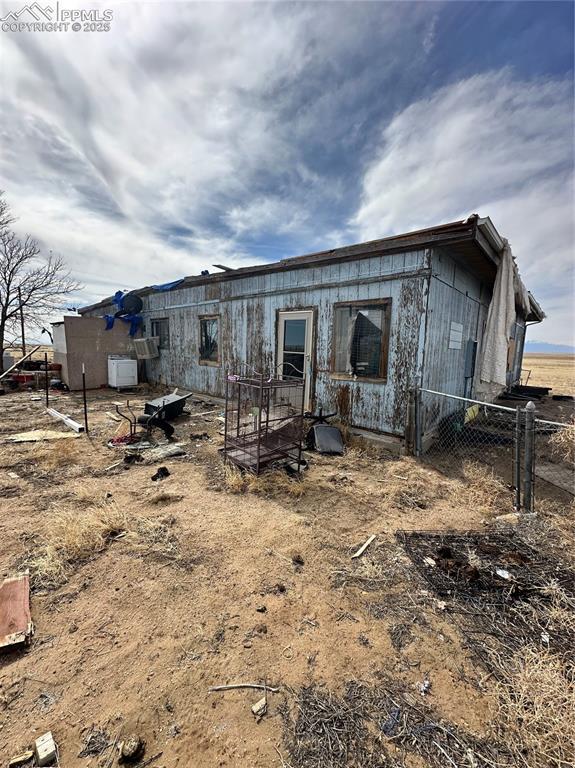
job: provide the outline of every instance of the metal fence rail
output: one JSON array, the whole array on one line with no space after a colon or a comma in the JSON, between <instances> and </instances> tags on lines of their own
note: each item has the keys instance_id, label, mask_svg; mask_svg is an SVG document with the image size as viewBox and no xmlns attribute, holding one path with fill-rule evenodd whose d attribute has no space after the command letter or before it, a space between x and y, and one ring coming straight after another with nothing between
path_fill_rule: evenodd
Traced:
<instances>
[{"instance_id":1,"label":"metal fence rail","mask_svg":"<svg viewBox=\"0 0 575 768\"><path fill-rule=\"evenodd\" d=\"M575 488L573 462L566 460L568 440L559 441L552 436L570 429L571 440L575 432L573 425L537 419L535 405L530 402L524 407L513 408L417 387L411 394L409 407L414 424L413 453L435 463L440 469L453 471L463 459L479 461L492 467L513 494L515 508L533 512L536 486L547 483L573 495Z\"/></svg>"}]
</instances>

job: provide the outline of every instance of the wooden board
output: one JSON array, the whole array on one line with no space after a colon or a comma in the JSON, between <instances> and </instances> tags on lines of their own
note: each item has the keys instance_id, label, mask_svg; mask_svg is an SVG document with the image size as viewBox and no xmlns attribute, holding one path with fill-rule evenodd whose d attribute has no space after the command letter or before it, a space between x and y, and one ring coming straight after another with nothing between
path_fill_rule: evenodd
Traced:
<instances>
[{"instance_id":1,"label":"wooden board","mask_svg":"<svg viewBox=\"0 0 575 768\"><path fill-rule=\"evenodd\" d=\"M30 612L29 581L29 572L22 573L4 580L0 589L0 649L7 649L22 644L28 644L33 633L33 625Z\"/></svg>"}]
</instances>

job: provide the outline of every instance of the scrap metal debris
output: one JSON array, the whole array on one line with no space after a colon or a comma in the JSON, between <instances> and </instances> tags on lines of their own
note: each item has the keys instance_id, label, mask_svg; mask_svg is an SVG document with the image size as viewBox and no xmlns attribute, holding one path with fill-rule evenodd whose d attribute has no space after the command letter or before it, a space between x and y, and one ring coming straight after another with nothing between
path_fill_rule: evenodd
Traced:
<instances>
[{"instance_id":1,"label":"scrap metal debris","mask_svg":"<svg viewBox=\"0 0 575 768\"><path fill-rule=\"evenodd\" d=\"M566 622L561 632L554 631L557 607L571 615L575 615L575 571L542 551L536 551L525 543L514 531L488 533L473 531L453 533L422 531L399 531L396 535L419 572L441 600L441 607L447 607L478 659L497 677L504 678L506 665L511 657L529 644L553 652L573 662L575 643L575 622Z\"/></svg>"}]
</instances>

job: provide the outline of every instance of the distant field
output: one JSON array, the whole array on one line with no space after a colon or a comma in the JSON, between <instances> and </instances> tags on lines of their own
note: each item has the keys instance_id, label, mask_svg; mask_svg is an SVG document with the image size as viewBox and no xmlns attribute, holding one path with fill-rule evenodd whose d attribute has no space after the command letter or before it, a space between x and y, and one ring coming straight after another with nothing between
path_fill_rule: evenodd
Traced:
<instances>
[{"instance_id":1,"label":"distant field","mask_svg":"<svg viewBox=\"0 0 575 768\"><path fill-rule=\"evenodd\" d=\"M526 371L531 371L527 384L538 386L551 386L554 394L575 394L575 355L525 354L523 362L522 380L524 384L527 375Z\"/></svg>"}]
</instances>

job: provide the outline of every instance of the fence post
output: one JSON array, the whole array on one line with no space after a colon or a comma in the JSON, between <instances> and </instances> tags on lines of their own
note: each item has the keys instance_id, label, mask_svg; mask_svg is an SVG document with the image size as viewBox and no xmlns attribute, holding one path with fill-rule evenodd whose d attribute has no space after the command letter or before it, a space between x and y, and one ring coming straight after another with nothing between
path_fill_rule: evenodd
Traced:
<instances>
[{"instance_id":1,"label":"fence post","mask_svg":"<svg viewBox=\"0 0 575 768\"><path fill-rule=\"evenodd\" d=\"M534 500L534 490L533 486L534 482L535 446L535 404L530 400L525 407L525 437L524 460L524 507L527 512L533 512Z\"/></svg>"},{"instance_id":2,"label":"fence post","mask_svg":"<svg viewBox=\"0 0 575 768\"><path fill-rule=\"evenodd\" d=\"M416 403L415 405L416 392L416 388L410 388L408 392L407 418L406 441L406 451L408 455L416 455Z\"/></svg>"},{"instance_id":3,"label":"fence post","mask_svg":"<svg viewBox=\"0 0 575 768\"><path fill-rule=\"evenodd\" d=\"M419 458L422 454L422 428L423 420L422 397L421 387L418 385L415 389L415 455Z\"/></svg>"},{"instance_id":4,"label":"fence post","mask_svg":"<svg viewBox=\"0 0 575 768\"><path fill-rule=\"evenodd\" d=\"M521 508L521 461L522 423L522 410L520 406L517 406L516 411L515 437L514 440L514 463L513 472L515 492L515 509L520 512Z\"/></svg>"}]
</instances>

